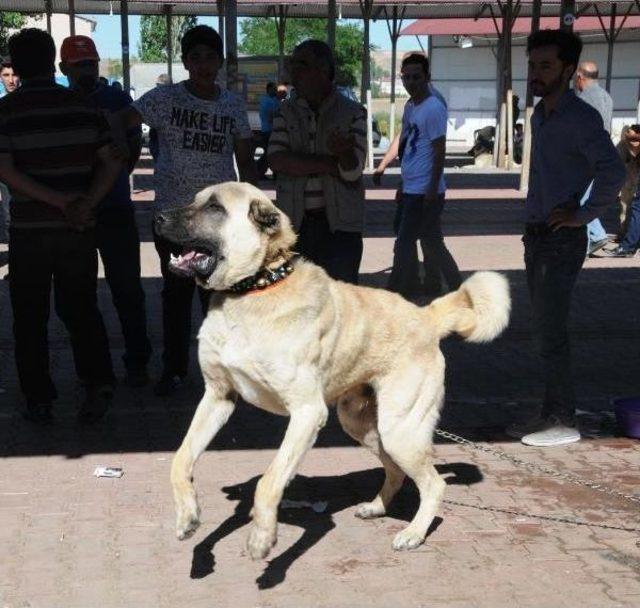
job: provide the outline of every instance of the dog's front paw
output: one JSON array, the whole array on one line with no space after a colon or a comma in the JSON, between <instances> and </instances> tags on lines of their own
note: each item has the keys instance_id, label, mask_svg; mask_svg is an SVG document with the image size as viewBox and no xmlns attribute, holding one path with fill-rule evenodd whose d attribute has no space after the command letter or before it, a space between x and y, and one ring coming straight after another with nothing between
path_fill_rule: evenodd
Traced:
<instances>
[{"instance_id":1,"label":"dog's front paw","mask_svg":"<svg viewBox=\"0 0 640 608\"><path fill-rule=\"evenodd\" d=\"M424 542L424 535L416 532L407 527L396 535L392 545L394 550L408 550L416 548Z\"/></svg>"},{"instance_id":2,"label":"dog's front paw","mask_svg":"<svg viewBox=\"0 0 640 608\"><path fill-rule=\"evenodd\" d=\"M247 549L252 559L256 560L265 558L269 553L271 549L276 543L277 539L275 526L273 529L268 529L260 528L253 523L247 542Z\"/></svg>"},{"instance_id":3,"label":"dog's front paw","mask_svg":"<svg viewBox=\"0 0 640 608\"><path fill-rule=\"evenodd\" d=\"M362 519L368 519L380 517L384 516L386 514L386 510L380 501L374 501L370 502L361 503L356 509L355 516Z\"/></svg>"},{"instance_id":4,"label":"dog's front paw","mask_svg":"<svg viewBox=\"0 0 640 608\"><path fill-rule=\"evenodd\" d=\"M184 540L192 536L200 525L200 511L195 499L195 497L190 497L177 507L176 533L178 540Z\"/></svg>"}]
</instances>

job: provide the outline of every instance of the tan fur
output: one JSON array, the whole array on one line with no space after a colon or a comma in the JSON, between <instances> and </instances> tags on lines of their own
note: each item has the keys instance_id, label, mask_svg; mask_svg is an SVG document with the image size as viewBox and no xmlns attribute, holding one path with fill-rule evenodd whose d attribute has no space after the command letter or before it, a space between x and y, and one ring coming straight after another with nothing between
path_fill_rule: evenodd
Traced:
<instances>
[{"instance_id":1,"label":"tan fur","mask_svg":"<svg viewBox=\"0 0 640 608\"><path fill-rule=\"evenodd\" d=\"M182 539L190 535L199 525L199 512L192 477L195 462L234 410L233 395L238 393L249 403L291 419L279 452L257 485L247 550L254 559L265 557L276 542L277 508L285 488L328 417L327 405L337 403L339 419L347 432L380 457L386 472L385 484L374 501L359 506L355 514L364 518L382 516L406 475L412 478L420 492L420 506L412 522L392 541L395 549L414 548L423 542L446 486L432 465L432 435L444 396L444 359L439 349L439 339L455 331L476 342L494 339L508 323L510 300L506 280L495 273L476 273L458 290L421 309L395 294L383 290L354 286L333 280L320 268L300 259L291 277L262 293L237 296L213 292L209 312L199 332L199 359L207 387L187 434L174 459L171 475L177 511L177 535ZM224 263L233 266L233 260L244 260L246 277L271 257L279 258L292 241L288 218L279 216L279 230L267 232L250 210L258 191L250 186L234 184L233 189L222 187L209 188L207 197L216 196L229 210L229 224L221 225L216 236L233 234L236 241L252 245L257 251L239 252L237 243L231 244ZM206 284L224 284L224 278L238 275L232 267L222 268ZM262 194L264 209L276 210ZM258 267L251 268L247 261L259 258ZM198 204L188 212L197 220Z\"/></svg>"}]
</instances>

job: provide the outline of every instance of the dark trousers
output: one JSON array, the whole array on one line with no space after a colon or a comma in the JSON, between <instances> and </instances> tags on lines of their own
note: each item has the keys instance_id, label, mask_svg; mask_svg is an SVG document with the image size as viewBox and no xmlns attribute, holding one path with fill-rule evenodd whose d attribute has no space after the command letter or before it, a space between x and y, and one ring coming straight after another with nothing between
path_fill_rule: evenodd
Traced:
<instances>
[{"instance_id":1,"label":"dark trousers","mask_svg":"<svg viewBox=\"0 0 640 608\"><path fill-rule=\"evenodd\" d=\"M358 284L358 274L363 251L362 233L357 232L331 231L324 211L319 210L306 213L300 229L296 246L296 251L306 258L323 268L334 279L354 284Z\"/></svg>"},{"instance_id":2,"label":"dark trousers","mask_svg":"<svg viewBox=\"0 0 640 608\"><path fill-rule=\"evenodd\" d=\"M191 337L191 322L193 295L196 288L195 279L181 277L169 270L169 265L170 254L178 255L182 253L182 248L159 236L154 232L155 246L160 259L163 282L162 297L163 311L162 315L163 323L163 352L162 356L164 375L179 376L183 377L187 375L189 360L189 349ZM203 315L206 315L209 297L207 291L198 288Z\"/></svg>"},{"instance_id":3,"label":"dark trousers","mask_svg":"<svg viewBox=\"0 0 640 608\"><path fill-rule=\"evenodd\" d=\"M620 243L621 248L630 251L634 251L640 247L640 183L638 189L627 211L627 216L626 220L627 228L624 239Z\"/></svg>"},{"instance_id":4,"label":"dark trousers","mask_svg":"<svg viewBox=\"0 0 640 608\"><path fill-rule=\"evenodd\" d=\"M567 326L572 294L576 279L585 259L585 253L588 239L586 227L576 228L566 228L540 234L525 234L524 241L526 271L533 316L533 334L542 363L545 391L542 413L545 417L553 414L566 423L572 424L575 411L575 397L571 375L570 340Z\"/></svg>"},{"instance_id":5,"label":"dark trousers","mask_svg":"<svg viewBox=\"0 0 640 608\"><path fill-rule=\"evenodd\" d=\"M10 229L10 293L14 319L15 355L21 388L28 400L37 403L47 403L56 398L57 394L49 372L48 327L51 285L53 280L55 311L69 331L76 369L90 388L114 383L114 379L106 332L97 304L97 255L94 231Z\"/></svg>"},{"instance_id":6,"label":"dark trousers","mask_svg":"<svg viewBox=\"0 0 640 608\"><path fill-rule=\"evenodd\" d=\"M268 170L268 165L267 154L268 144L271 136L271 132L261 132L260 137L259 145L263 150L262 154L256 163L256 167L258 174L258 178L263 178Z\"/></svg>"},{"instance_id":7,"label":"dark trousers","mask_svg":"<svg viewBox=\"0 0 640 608\"><path fill-rule=\"evenodd\" d=\"M123 359L127 371L135 371L144 368L148 363L151 353L151 346L148 338L145 305L145 294L141 283L140 254L140 242L133 209L130 205L122 208L103 210L99 213L96 229L97 246L104 265L106 280L112 293L112 300L120 321L125 344L125 352Z\"/></svg>"},{"instance_id":8,"label":"dark trousers","mask_svg":"<svg viewBox=\"0 0 640 608\"><path fill-rule=\"evenodd\" d=\"M419 269L417 251L417 241L420 242L424 258L425 288L428 293L437 294L441 291L441 280L443 276L449 290L457 290L463 280L456 263L445 244L441 224L441 216L445 201L444 194L438 196L437 200L431 203L426 203L423 195L403 193L397 207L394 228L397 237L394 246L394 259L388 288L406 297L419 291Z\"/></svg>"}]
</instances>

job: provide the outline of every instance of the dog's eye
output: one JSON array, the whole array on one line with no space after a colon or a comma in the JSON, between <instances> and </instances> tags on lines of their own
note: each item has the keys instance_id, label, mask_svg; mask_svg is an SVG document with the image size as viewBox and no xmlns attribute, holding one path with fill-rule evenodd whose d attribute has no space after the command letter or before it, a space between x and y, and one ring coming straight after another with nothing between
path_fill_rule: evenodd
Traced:
<instances>
[{"instance_id":1,"label":"dog's eye","mask_svg":"<svg viewBox=\"0 0 640 608\"><path fill-rule=\"evenodd\" d=\"M222 211L225 209L220 204L214 201L212 201L207 205L207 209L209 210L216 211Z\"/></svg>"}]
</instances>

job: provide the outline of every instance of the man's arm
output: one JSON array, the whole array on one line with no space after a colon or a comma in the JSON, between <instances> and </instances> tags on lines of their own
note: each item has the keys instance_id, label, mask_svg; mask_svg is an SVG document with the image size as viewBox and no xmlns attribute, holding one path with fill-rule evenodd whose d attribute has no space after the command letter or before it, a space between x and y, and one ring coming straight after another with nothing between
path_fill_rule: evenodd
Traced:
<instances>
[{"instance_id":1,"label":"man's arm","mask_svg":"<svg viewBox=\"0 0 640 608\"><path fill-rule=\"evenodd\" d=\"M386 153L373 174L373 181L374 185L379 186L381 183L381 179L388 165L398 157L399 151L401 133L400 133L395 136Z\"/></svg>"},{"instance_id":2,"label":"man's arm","mask_svg":"<svg viewBox=\"0 0 640 608\"><path fill-rule=\"evenodd\" d=\"M291 151L290 142L284 117L279 111L274 117L273 128L267 152L268 163L274 172L296 177L318 174L338 175L338 163L336 158L330 155L308 154Z\"/></svg>"},{"instance_id":3,"label":"man's arm","mask_svg":"<svg viewBox=\"0 0 640 608\"><path fill-rule=\"evenodd\" d=\"M77 198L71 203L67 205L65 212L71 224L81 229L89 222L94 210L112 188L122 167L122 161L118 159L114 153L111 142L98 149L96 162L93 169L91 182L87 191L83 196Z\"/></svg>"},{"instance_id":4,"label":"man's arm","mask_svg":"<svg viewBox=\"0 0 640 608\"><path fill-rule=\"evenodd\" d=\"M234 138L234 151L238 168L240 181L247 182L257 186L258 180L257 172L253 156L253 149L251 139L241 138Z\"/></svg>"},{"instance_id":5,"label":"man's arm","mask_svg":"<svg viewBox=\"0 0 640 608\"><path fill-rule=\"evenodd\" d=\"M339 176L345 181L350 182L354 182L361 178L366 161L367 149L367 114L365 109L361 108L357 115L352 120L348 133L344 137L340 132L335 131L329 135L328 147L330 151L337 159Z\"/></svg>"},{"instance_id":6,"label":"man's arm","mask_svg":"<svg viewBox=\"0 0 640 608\"><path fill-rule=\"evenodd\" d=\"M7 153L0 153L0 181L8 185L10 189L18 192L34 200L40 201L64 211L67 205L79 195L66 192L60 192L42 184L36 180L20 171L15 167L11 154Z\"/></svg>"},{"instance_id":7,"label":"man's arm","mask_svg":"<svg viewBox=\"0 0 640 608\"><path fill-rule=\"evenodd\" d=\"M446 135L433 140L432 143L434 153L432 170L430 182L425 193L425 198L428 200L432 200L436 199L438 195L439 185L443 173L446 153Z\"/></svg>"},{"instance_id":8,"label":"man's arm","mask_svg":"<svg viewBox=\"0 0 640 608\"><path fill-rule=\"evenodd\" d=\"M127 145L129 153L127 161L127 165L128 173L132 173L140 157L142 146L142 138L140 132L136 132L129 135L127 139Z\"/></svg>"},{"instance_id":9,"label":"man's arm","mask_svg":"<svg viewBox=\"0 0 640 608\"><path fill-rule=\"evenodd\" d=\"M562 227L578 227L586 224L595 218L600 216L608 206L615 202L626 178L626 170L609 136L600 123L597 128L590 128L585 125L583 140L579 144L579 149L585 155L594 176L591 194L584 206L576 210L568 209L556 209L550 215L548 224L556 230Z\"/></svg>"}]
</instances>

